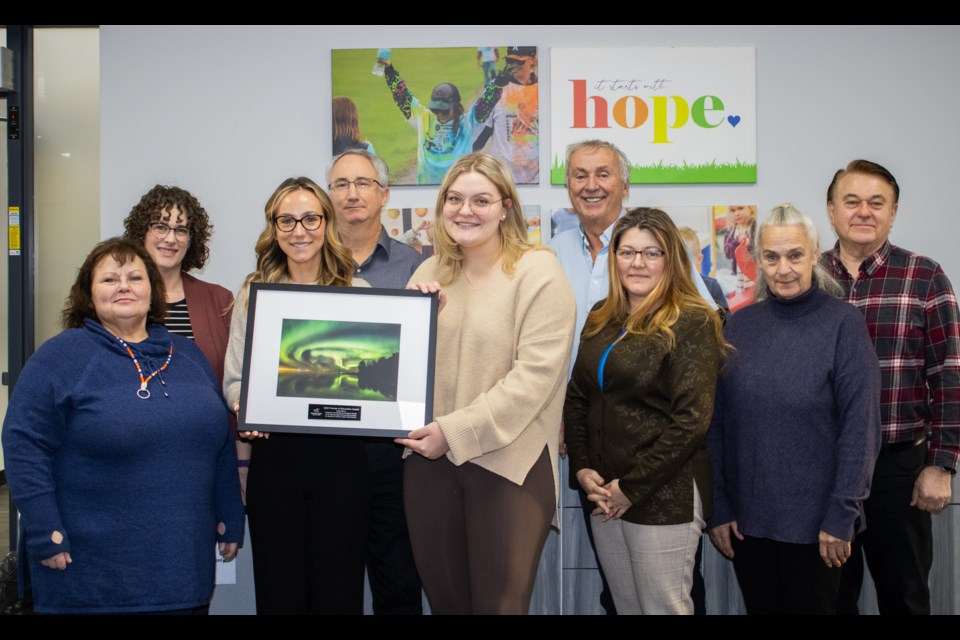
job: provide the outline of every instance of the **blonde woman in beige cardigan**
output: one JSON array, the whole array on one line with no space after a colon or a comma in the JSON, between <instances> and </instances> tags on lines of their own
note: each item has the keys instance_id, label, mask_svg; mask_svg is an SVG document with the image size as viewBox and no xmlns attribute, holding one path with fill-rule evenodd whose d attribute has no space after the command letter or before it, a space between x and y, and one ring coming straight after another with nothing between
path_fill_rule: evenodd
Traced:
<instances>
[{"instance_id":1,"label":"blonde woman in beige cardigan","mask_svg":"<svg viewBox=\"0 0 960 640\"><path fill-rule=\"evenodd\" d=\"M440 292L444 303L438 319L434 420L397 441L408 447L404 485L405 506L416 563L433 613L527 614L540 554L557 507L559 427L576 313L572 288L553 253L530 244L516 189L508 168L492 155L476 153L464 156L451 167L441 187L436 208L436 254L419 268L410 281L423 292Z\"/></svg>"}]
</instances>

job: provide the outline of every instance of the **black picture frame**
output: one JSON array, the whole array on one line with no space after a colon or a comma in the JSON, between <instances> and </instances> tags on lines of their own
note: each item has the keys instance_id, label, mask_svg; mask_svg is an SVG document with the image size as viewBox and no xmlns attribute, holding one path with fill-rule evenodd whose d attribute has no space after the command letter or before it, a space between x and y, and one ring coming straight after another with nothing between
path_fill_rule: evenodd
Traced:
<instances>
[{"instance_id":1,"label":"black picture frame","mask_svg":"<svg viewBox=\"0 0 960 640\"><path fill-rule=\"evenodd\" d=\"M438 296L410 290L266 283L253 282L250 287L238 424L239 431L250 431L391 437L402 437L432 421L438 302Z\"/></svg>"}]
</instances>

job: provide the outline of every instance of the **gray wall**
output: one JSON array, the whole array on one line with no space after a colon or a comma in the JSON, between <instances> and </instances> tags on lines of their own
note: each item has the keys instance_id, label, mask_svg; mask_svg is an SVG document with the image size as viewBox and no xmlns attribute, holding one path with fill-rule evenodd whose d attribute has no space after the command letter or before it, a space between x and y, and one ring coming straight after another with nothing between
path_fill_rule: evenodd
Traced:
<instances>
[{"instance_id":1,"label":"gray wall","mask_svg":"<svg viewBox=\"0 0 960 640\"><path fill-rule=\"evenodd\" d=\"M813 216L829 239L823 194L834 171L856 156L876 160L894 171L902 187L900 212L892 241L940 260L951 279L960 283L960 254L954 247L959 230L949 184L960 172L960 129L954 122L954 106L960 103L960 84L954 81L960 57L960 28L953 26L577 26L407 26L366 26L220 27L103 26L101 30L101 232L104 237L118 233L122 219L143 192L157 182L179 184L199 196L217 225L210 262L202 277L235 289L254 265L253 245L261 226L263 202L281 180L291 175L322 176L330 149L330 49L337 48L529 44L541 47L541 175L546 179L552 154L549 139L551 116L549 107L550 47L677 46L753 46L757 47L758 184L633 187L630 204L687 205L752 202L763 210L787 200ZM543 572L534 605L538 611L552 611L537 605L559 591L566 612L592 610L594 573L572 527L565 530L562 576L546 585ZM957 506L936 518L938 551L933 578L935 611L960 614L957 586ZM711 612L736 612L738 597L727 563L708 550L706 565ZM525 204L539 204L544 210L567 205L566 190L544 184L520 189ZM435 200L435 187L405 187L392 189L393 206L422 206ZM249 608L251 593L238 584L230 601ZM579 522L564 508L562 522Z\"/></svg>"}]
</instances>

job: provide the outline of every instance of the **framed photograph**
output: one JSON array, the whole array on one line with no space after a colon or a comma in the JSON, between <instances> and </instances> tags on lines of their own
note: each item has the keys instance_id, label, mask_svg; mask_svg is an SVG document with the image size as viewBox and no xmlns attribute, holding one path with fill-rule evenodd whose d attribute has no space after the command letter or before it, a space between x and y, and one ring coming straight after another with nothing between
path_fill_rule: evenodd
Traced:
<instances>
[{"instance_id":1,"label":"framed photograph","mask_svg":"<svg viewBox=\"0 0 960 640\"><path fill-rule=\"evenodd\" d=\"M259 431L395 437L403 436L432 421L437 308L438 296L407 290L283 284L251 283L250 290L238 429Z\"/></svg>"}]
</instances>

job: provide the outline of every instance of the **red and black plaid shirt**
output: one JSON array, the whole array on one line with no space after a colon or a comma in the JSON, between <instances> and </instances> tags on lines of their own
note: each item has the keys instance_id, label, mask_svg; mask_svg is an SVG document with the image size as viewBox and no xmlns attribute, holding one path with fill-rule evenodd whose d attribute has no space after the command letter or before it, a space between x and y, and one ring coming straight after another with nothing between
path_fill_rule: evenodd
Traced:
<instances>
[{"instance_id":1,"label":"red and black plaid shirt","mask_svg":"<svg viewBox=\"0 0 960 640\"><path fill-rule=\"evenodd\" d=\"M881 406L883 444L911 441L928 433L929 441L927 464L956 468L960 452L960 314L954 292L946 275L935 261L887 243L863 262L855 280L840 261L839 244L822 255L821 263L841 284L848 300L864 314L879 359L882 377Z\"/></svg>"}]
</instances>

